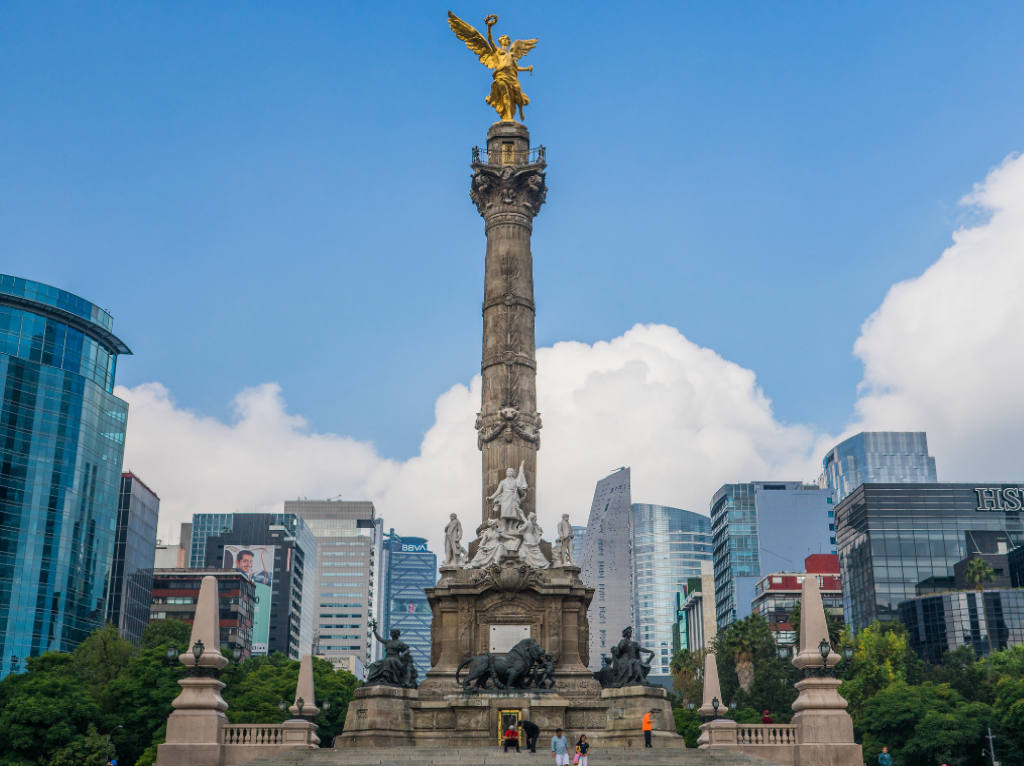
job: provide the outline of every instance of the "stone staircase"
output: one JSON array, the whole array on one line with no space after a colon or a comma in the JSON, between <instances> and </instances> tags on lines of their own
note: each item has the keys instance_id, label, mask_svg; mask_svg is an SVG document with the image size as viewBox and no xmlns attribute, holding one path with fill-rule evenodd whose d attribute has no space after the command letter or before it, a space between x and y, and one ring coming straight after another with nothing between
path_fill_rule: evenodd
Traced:
<instances>
[{"instance_id":1,"label":"stone staircase","mask_svg":"<svg viewBox=\"0 0 1024 767\"><path fill-rule=\"evenodd\" d=\"M279 752L266 758L252 761L253 765L507 765L511 767L522 765L554 765L550 752L539 749L534 755L526 751L517 754L513 751L505 753L499 748L462 748L410 747L377 749L368 748L312 749L301 749ZM630 749L593 747L589 763L596 765L762 765L771 763L733 751L711 751L680 748Z\"/></svg>"}]
</instances>

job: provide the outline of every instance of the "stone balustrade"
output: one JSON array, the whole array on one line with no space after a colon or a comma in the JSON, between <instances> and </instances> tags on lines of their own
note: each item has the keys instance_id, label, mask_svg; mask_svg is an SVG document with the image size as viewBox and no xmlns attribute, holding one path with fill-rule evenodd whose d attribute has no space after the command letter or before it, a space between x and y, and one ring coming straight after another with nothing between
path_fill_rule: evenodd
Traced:
<instances>
[{"instance_id":1,"label":"stone balustrade","mask_svg":"<svg viewBox=\"0 0 1024 767\"><path fill-rule=\"evenodd\" d=\"M794 745L798 744L796 726L791 724L739 724L737 735L737 744L742 745Z\"/></svg>"},{"instance_id":2,"label":"stone balustrade","mask_svg":"<svg viewBox=\"0 0 1024 767\"><path fill-rule=\"evenodd\" d=\"M282 725L253 724L228 724L222 726L222 744L227 745L278 745L284 743L284 729Z\"/></svg>"}]
</instances>

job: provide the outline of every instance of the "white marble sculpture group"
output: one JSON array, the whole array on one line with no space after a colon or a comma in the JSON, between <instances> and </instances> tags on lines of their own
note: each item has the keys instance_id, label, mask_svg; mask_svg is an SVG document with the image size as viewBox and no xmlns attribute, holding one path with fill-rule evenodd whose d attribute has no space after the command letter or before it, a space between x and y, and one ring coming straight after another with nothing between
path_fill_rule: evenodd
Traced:
<instances>
[{"instance_id":1,"label":"white marble sculpture group","mask_svg":"<svg viewBox=\"0 0 1024 767\"><path fill-rule=\"evenodd\" d=\"M558 536L553 549L554 562L549 562L541 548L543 530L538 523L535 513L524 514L520 502L528 489L522 462L517 475L511 467L506 470L506 476L487 500L494 501L493 509L498 515L488 520L481 531L475 556L468 561L468 554L461 544L462 526L455 513L450 514L450 520L445 528L445 559L442 566L480 568L499 563L504 556L514 556L527 565L537 569L573 566L572 551L573 530L567 513L562 515L557 527Z\"/></svg>"}]
</instances>

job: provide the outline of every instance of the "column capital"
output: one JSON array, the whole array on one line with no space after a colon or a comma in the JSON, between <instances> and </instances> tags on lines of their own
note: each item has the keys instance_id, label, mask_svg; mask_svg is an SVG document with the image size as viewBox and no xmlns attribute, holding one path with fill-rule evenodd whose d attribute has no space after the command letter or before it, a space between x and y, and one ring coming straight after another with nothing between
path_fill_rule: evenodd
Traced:
<instances>
[{"instance_id":1,"label":"column capital","mask_svg":"<svg viewBox=\"0 0 1024 767\"><path fill-rule=\"evenodd\" d=\"M515 223L516 213L524 219L523 223L528 224L539 211L546 198L547 190L543 163L518 166L508 165L503 166L474 163L470 196L481 216L491 223L492 217L505 213L509 223Z\"/></svg>"}]
</instances>

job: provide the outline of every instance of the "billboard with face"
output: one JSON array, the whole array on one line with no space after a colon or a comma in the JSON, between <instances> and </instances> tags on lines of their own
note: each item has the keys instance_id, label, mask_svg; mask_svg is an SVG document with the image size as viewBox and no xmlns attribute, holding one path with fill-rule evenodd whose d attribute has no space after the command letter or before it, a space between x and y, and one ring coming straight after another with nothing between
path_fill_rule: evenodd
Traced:
<instances>
[{"instance_id":1,"label":"billboard with face","mask_svg":"<svg viewBox=\"0 0 1024 767\"><path fill-rule=\"evenodd\" d=\"M271 591L274 575L275 547L266 545L226 545L224 549L223 568L237 570L242 573L254 584L255 602L251 651L253 655L266 655L268 651L271 599Z\"/></svg>"}]
</instances>

